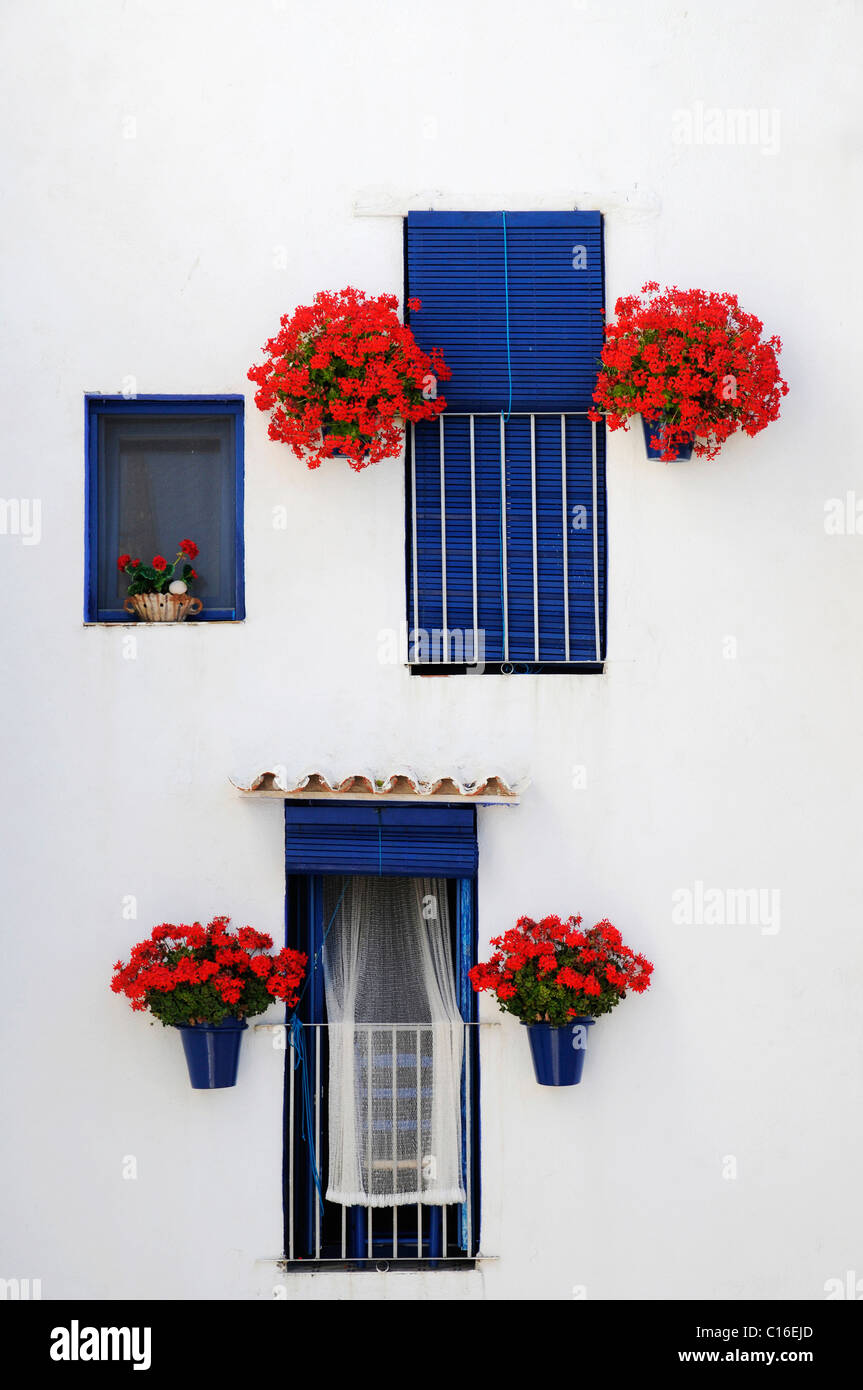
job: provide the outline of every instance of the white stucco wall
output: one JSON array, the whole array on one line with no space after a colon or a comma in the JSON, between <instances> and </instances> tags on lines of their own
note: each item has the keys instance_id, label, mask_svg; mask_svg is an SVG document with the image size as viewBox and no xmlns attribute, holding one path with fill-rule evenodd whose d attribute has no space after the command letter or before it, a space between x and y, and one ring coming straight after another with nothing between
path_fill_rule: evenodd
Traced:
<instances>
[{"instance_id":1,"label":"white stucco wall","mask_svg":"<svg viewBox=\"0 0 863 1390\"><path fill-rule=\"evenodd\" d=\"M349 3L22 0L4 7L3 427L3 496L41 500L41 542L0 534L3 605L3 1169L2 1276L41 1277L44 1297L271 1298L280 1246L280 1053L248 1034L237 1089L208 1094L189 1089L178 1038L132 1014L108 989L111 963L155 923L225 912L278 935L283 922L282 803L243 803L227 777L275 763L499 767L534 779L520 809L481 812L480 929L483 942L526 910L608 915L656 964L655 987L594 1028L583 1085L559 1092L534 1085L524 1034L511 1018L484 1040L484 1251L499 1258L474 1275L290 1276L290 1297L547 1297L782 1297L822 1298L825 1280L859 1269L861 1105L859 866L862 536L825 534L824 502L858 488L860 132L855 90L862 12L852 3L563 3ZM605 676L422 680L378 661L378 634L403 618L403 464L395 459L357 476L339 461L313 474L268 437L245 374L282 313L324 287L401 292L401 221L354 214L371 209L588 207L606 214L607 306L648 279L734 291L784 339L783 369L792 386L780 421L755 440L734 439L716 464L648 464L636 433L609 437L609 659ZM82 626L83 392L117 392L131 375L140 393L246 392L246 623L136 630L137 657L123 655L128 629ZM696 883L781 891L781 927L675 925L671 894ZM675 143L675 110L765 111L761 145ZM123 1181L125 1155L137 1157L138 1180ZM137 922L121 916L127 894L137 896Z\"/></svg>"}]
</instances>

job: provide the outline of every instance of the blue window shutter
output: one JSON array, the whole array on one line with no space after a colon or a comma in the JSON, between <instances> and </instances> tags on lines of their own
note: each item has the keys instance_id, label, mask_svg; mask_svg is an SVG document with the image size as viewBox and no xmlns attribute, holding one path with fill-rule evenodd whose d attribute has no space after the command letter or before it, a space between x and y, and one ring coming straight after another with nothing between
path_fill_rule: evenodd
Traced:
<instances>
[{"instance_id":1,"label":"blue window shutter","mask_svg":"<svg viewBox=\"0 0 863 1390\"><path fill-rule=\"evenodd\" d=\"M421 301L421 310L410 315L411 328L424 351L439 346L453 375L441 388L451 411L506 411L509 400L506 319L506 289L508 285L513 411L576 411L590 408L603 338L603 254L601 214L596 212L506 213L506 280L504 274L504 229L502 213L410 212L407 227L408 293Z\"/></svg>"},{"instance_id":2,"label":"blue window shutter","mask_svg":"<svg viewBox=\"0 0 863 1390\"><path fill-rule=\"evenodd\" d=\"M390 805L378 807L365 803L304 802L285 801L286 848L287 873L343 874L450 877L470 877L477 872L477 851L475 807L443 805Z\"/></svg>"},{"instance_id":3,"label":"blue window shutter","mask_svg":"<svg viewBox=\"0 0 863 1390\"><path fill-rule=\"evenodd\" d=\"M506 555L508 660L533 663L595 662L602 655L606 584L605 442L603 428L597 427L597 503L594 517L591 423L583 416L538 416L535 421L537 501L537 586L539 617L539 653L535 652L530 417L522 414L505 424L505 508L502 504L500 417L477 417L474 422L477 570L477 620L484 637L484 660L504 661L504 534ZM459 645L472 662L473 592L469 417L443 415L445 455L447 630L467 637L451 637L448 658L435 638L428 643L430 650L415 659L459 661ZM433 635L443 629L440 423L418 424L414 432L417 522L417 601L414 605L413 570L409 564L409 626ZM567 534L564 542L562 430L565 438ZM565 642L567 609L569 620L569 657ZM599 609L600 630L597 644L596 603ZM564 543L566 547L566 585L564 589ZM594 525L597 543L594 567Z\"/></svg>"}]
</instances>

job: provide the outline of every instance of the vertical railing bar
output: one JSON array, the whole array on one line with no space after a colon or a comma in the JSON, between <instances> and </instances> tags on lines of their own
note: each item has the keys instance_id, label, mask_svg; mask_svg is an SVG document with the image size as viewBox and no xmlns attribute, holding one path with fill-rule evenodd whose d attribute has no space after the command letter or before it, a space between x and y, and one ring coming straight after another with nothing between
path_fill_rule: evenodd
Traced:
<instances>
[{"instance_id":1,"label":"vertical railing bar","mask_svg":"<svg viewBox=\"0 0 863 1390\"><path fill-rule=\"evenodd\" d=\"M347 1207L342 1204L341 1229L341 1251L342 1259L347 1258Z\"/></svg>"},{"instance_id":2,"label":"vertical railing bar","mask_svg":"<svg viewBox=\"0 0 863 1390\"><path fill-rule=\"evenodd\" d=\"M422 1257L422 1204L421 1200L422 1184L422 1100L421 1077L421 1030L417 1026L416 1035L416 1118L417 1153L417 1259Z\"/></svg>"},{"instance_id":3,"label":"vertical railing bar","mask_svg":"<svg viewBox=\"0 0 863 1390\"><path fill-rule=\"evenodd\" d=\"M370 1201L367 1211L367 1253L370 1260L373 1255L373 1207L370 1200L373 1196L372 1165L372 1083L373 1061L373 1033L370 1028L367 1033L367 1176L366 1180L367 1196Z\"/></svg>"},{"instance_id":4,"label":"vertical railing bar","mask_svg":"<svg viewBox=\"0 0 863 1390\"><path fill-rule=\"evenodd\" d=\"M442 589L443 661L448 663L450 652L448 634L447 599L447 561L446 538L446 501L444 417L442 413L439 417L440 486L441 520L441 575Z\"/></svg>"},{"instance_id":5,"label":"vertical railing bar","mask_svg":"<svg viewBox=\"0 0 863 1390\"><path fill-rule=\"evenodd\" d=\"M560 417L561 429L562 505L562 549L565 651L566 662L570 661L570 630L568 580L569 542L569 523L567 493L566 419L566 414L562 413Z\"/></svg>"},{"instance_id":6,"label":"vertical railing bar","mask_svg":"<svg viewBox=\"0 0 863 1390\"><path fill-rule=\"evenodd\" d=\"M479 661L478 650L478 593L477 560L476 513L475 458L475 417L470 415L470 458L471 480L471 522L472 546L473 621L474 636L473 643L473 659L475 663Z\"/></svg>"},{"instance_id":7,"label":"vertical railing bar","mask_svg":"<svg viewBox=\"0 0 863 1390\"><path fill-rule=\"evenodd\" d=\"M538 565L537 522L536 459L535 415L531 413L531 477L532 523L533 572L534 628L534 659L538 662L540 658L539 645Z\"/></svg>"},{"instance_id":8,"label":"vertical railing bar","mask_svg":"<svg viewBox=\"0 0 863 1390\"><path fill-rule=\"evenodd\" d=\"M448 1255L448 1209L446 1205L442 1205L442 1258L446 1259Z\"/></svg>"},{"instance_id":9,"label":"vertical railing bar","mask_svg":"<svg viewBox=\"0 0 863 1390\"><path fill-rule=\"evenodd\" d=\"M595 656L598 662L601 658L599 595L598 550L597 495L598 491L597 472L597 421L592 421L592 505L594 601L595 635Z\"/></svg>"},{"instance_id":10,"label":"vertical railing bar","mask_svg":"<svg viewBox=\"0 0 863 1390\"><path fill-rule=\"evenodd\" d=\"M315 1167L320 1173L320 1100L321 1088L320 1083L321 1069L320 1065L321 1047L321 1031L320 1024L315 1024L315 1126L314 1155ZM315 1240L316 1258L320 1258L321 1244L321 1205L316 1192L315 1197Z\"/></svg>"},{"instance_id":11,"label":"vertical railing bar","mask_svg":"<svg viewBox=\"0 0 863 1390\"><path fill-rule=\"evenodd\" d=\"M500 417L501 490L501 544L503 623L504 660L509 660L508 607L507 558L506 529L506 466L505 443L505 424L503 412Z\"/></svg>"},{"instance_id":12,"label":"vertical railing bar","mask_svg":"<svg viewBox=\"0 0 863 1390\"><path fill-rule=\"evenodd\" d=\"M470 1259L472 1251L472 1189L471 1178L472 1156L472 1121L471 1098L471 1030L469 1026L465 1028L465 1098L466 1152L466 1220L467 1230L466 1255Z\"/></svg>"},{"instance_id":13,"label":"vertical railing bar","mask_svg":"<svg viewBox=\"0 0 863 1390\"><path fill-rule=\"evenodd\" d=\"M288 1206L289 1210L288 1259L293 1260L295 1256L294 1213L295 1197L294 1162L295 1128L295 1074L293 1050L293 1044L291 1040L288 1052L288 1061L290 1069L289 1084L289 1191Z\"/></svg>"},{"instance_id":14,"label":"vertical railing bar","mask_svg":"<svg viewBox=\"0 0 863 1390\"><path fill-rule=\"evenodd\" d=\"M393 1193L394 1199L398 1194L398 1163L397 1094L397 1030L393 1026L392 1033L392 1092L391 1096L392 1114L392 1137ZM394 1200L393 1205L392 1235L393 1247L392 1251L393 1259L398 1259L397 1234L397 1204Z\"/></svg>"},{"instance_id":15,"label":"vertical railing bar","mask_svg":"<svg viewBox=\"0 0 863 1390\"><path fill-rule=\"evenodd\" d=\"M411 482L412 504L412 561L413 583L413 602L414 656L416 656L416 643L418 639L419 621L418 564L417 509L416 476L416 428L414 423L411 423Z\"/></svg>"}]
</instances>

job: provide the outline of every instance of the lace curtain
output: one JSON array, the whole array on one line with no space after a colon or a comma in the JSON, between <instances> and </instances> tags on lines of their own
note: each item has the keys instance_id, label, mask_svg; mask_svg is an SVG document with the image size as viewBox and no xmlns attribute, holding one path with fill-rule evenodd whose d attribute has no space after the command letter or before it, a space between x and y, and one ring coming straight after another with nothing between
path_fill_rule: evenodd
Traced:
<instances>
[{"instance_id":1,"label":"lace curtain","mask_svg":"<svg viewBox=\"0 0 863 1390\"><path fill-rule=\"evenodd\" d=\"M413 1203L446 1204L466 1201L462 1180L460 1095L464 1028L456 1002L445 879L348 877L325 879L324 922L336 914L324 944L323 961L329 1031L329 1166L327 1199L338 1204L383 1207Z\"/></svg>"}]
</instances>

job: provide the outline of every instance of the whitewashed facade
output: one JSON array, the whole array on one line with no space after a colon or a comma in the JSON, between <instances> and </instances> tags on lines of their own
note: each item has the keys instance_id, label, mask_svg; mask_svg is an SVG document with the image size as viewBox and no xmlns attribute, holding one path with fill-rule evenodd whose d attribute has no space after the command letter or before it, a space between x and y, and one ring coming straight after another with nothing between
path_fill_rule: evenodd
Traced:
<instances>
[{"instance_id":1,"label":"whitewashed facade","mask_svg":"<svg viewBox=\"0 0 863 1390\"><path fill-rule=\"evenodd\" d=\"M859 5L603 3L374 5L162 0L126 5L38 0L4 12L3 396L4 793L4 1277L40 1278L43 1298L521 1298L824 1298L826 1282L859 1269L861 1108L860 727L863 494L858 443L860 138L856 67L863 37ZM424 208L597 209L605 215L607 306L648 279L736 292L784 341L782 368L791 386L780 421L754 440L735 438L716 463L649 464L635 431L608 439L609 656L604 675L420 679L380 656L404 617L404 466L394 459L356 476L339 460L312 474L268 436L245 375L280 316L324 287L402 293L402 215ZM245 801L229 782L275 764L384 769L408 763L425 770L485 768L532 779L519 807L480 811L480 941L528 911L608 916L656 965L654 986L593 1029L583 1085L561 1092L536 1086L523 1033L511 1017L483 1035L483 1253L490 1258L471 1272L281 1274L282 1054L265 1034L247 1034L236 1089L192 1092L176 1036L131 1013L108 989L111 964L156 923L225 913L281 937L284 908L282 803ZM246 622L166 628L83 625L84 392L148 393L246 393ZM697 888L764 889L770 915L742 926L698 923ZM694 896L690 925L674 917L684 889Z\"/></svg>"}]
</instances>

